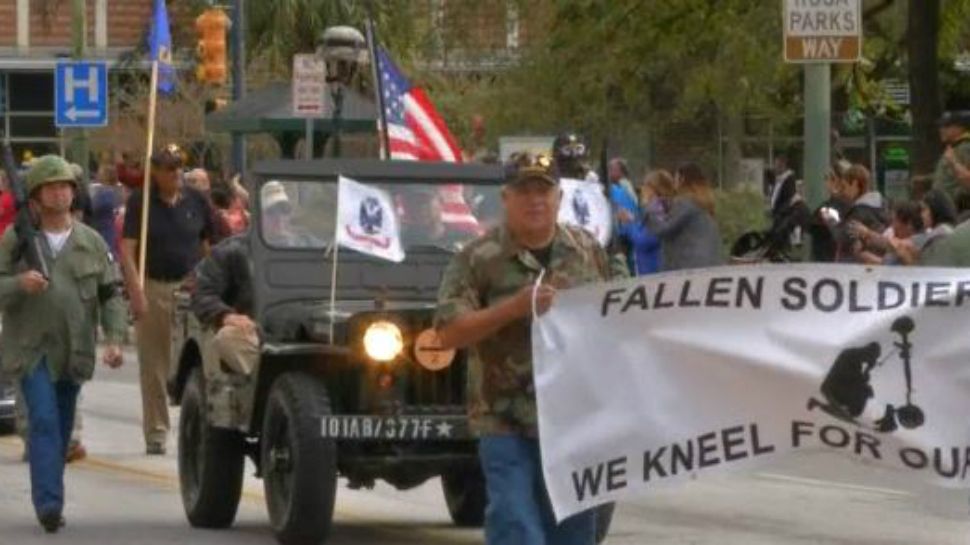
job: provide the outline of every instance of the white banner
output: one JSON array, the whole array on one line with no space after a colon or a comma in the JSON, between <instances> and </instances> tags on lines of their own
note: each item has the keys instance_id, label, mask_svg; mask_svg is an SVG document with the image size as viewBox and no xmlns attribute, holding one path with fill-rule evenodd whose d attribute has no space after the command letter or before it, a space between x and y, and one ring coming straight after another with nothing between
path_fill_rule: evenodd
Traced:
<instances>
[{"instance_id":1,"label":"white banner","mask_svg":"<svg viewBox=\"0 0 970 545\"><path fill-rule=\"evenodd\" d=\"M337 244L376 257L396 262L404 261L405 255L400 239L400 223L390 196L383 190L362 184L342 176L339 179L338 209L336 232Z\"/></svg>"},{"instance_id":2,"label":"white banner","mask_svg":"<svg viewBox=\"0 0 970 545\"><path fill-rule=\"evenodd\" d=\"M970 470L970 338L966 333L970 303L970 272L957 269L807 265L803 266L741 266L662 274L561 292L550 312L533 323L533 348L543 466L553 506L560 519L600 503L649 493L654 487L707 475L764 465L785 454L802 450L831 451L917 479L955 487L967 487Z\"/></svg>"},{"instance_id":3,"label":"white banner","mask_svg":"<svg viewBox=\"0 0 970 545\"><path fill-rule=\"evenodd\" d=\"M613 220L611 206L603 191L603 187L599 184L581 180L564 178L559 181L563 192L559 213L559 222L583 228L589 232L605 247L610 241Z\"/></svg>"}]
</instances>

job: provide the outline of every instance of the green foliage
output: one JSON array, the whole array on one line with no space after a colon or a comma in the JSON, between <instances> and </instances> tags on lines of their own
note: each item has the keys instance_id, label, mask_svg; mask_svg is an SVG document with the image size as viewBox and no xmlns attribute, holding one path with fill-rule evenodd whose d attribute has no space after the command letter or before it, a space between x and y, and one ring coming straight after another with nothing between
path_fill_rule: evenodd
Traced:
<instances>
[{"instance_id":1,"label":"green foliage","mask_svg":"<svg viewBox=\"0 0 970 545\"><path fill-rule=\"evenodd\" d=\"M691 120L710 111L729 112L756 111L781 118L795 113L792 97L797 90L796 70L781 63L781 19L777 3L754 0L655 0L617 0L609 2L565 1L540 2L550 11L549 26L536 33L539 37L524 54L522 65L488 84L493 91L482 106L499 132L522 133L530 130L547 132L564 126L577 127L595 137L616 133L618 127L632 124L657 127L669 122Z\"/></svg>"},{"instance_id":2,"label":"green foliage","mask_svg":"<svg viewBox=\"0 0 970 545\"><path fill-rule=\"evenodd\" d=\"M754 230L764 230L768 228L770 223L766 214L765 200L761 193L749 188L743 188L734 190L719 190L715 191L716 217L726 255L729 251L732 244L744 233Z\"/></svg>"},{"instance_id":3,"label":"green foliage","mask_svg":"<svg viewBox=\"0 0 970 545\"><path fill-rule=\"evenodd\" d=\"M261 0L247 2L248 31L247 38L247 48L251 59L264 61L277 75L288 76L292 66L293 54L313 52L322 33L328 26L343 25L353 26L364 33L368 2L348 0ZM409 55L422 40L421 36L426 34L417 15L415 3L407 0L386 0L372 3L375 26L382 45L399 54Z\"/></svg>"}]
</instances>

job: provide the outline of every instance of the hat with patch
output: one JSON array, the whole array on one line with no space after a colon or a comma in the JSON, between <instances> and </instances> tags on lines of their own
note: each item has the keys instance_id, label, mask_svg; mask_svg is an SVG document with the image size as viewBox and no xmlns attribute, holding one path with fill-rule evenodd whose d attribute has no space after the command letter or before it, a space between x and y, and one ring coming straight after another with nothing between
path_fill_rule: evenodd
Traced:
<instances>
[{"instance_id":1,"label":"hat with patch","mask_svg":"<svg viewBox=\"0 0 970 545\"><path fill-rule=\"evenodd\" d=\"M554 163L549 156L540 154L536 155L524 152L512 155L505 166L505 183L509 185L519 184L532 180L540 180L554 186L559 186L559 176Z\"/></svg>"},{"instance_id":2,"label":"hat with patch","mask_svg":"<svg viewBox=\"0 0 970 545\"><path fill-rule=\"evenodd\" d=\"M35 160L32 164L26 175L26 189L29 195L42 186L46 184L57 182L69 182L76 185L76 179L69 163L61 157L56 155L45 155Z\"/></svg>"},{"instance_id":3,"label":"hat with patch","mask_svg":"<svg viewBox=\"0 0 970 545\"><path fill-rule=\"evenodd\" d=\"M151 157L151 165L157 167L164 167L181 168L183 164L183 156L181 148L176 144L172 143L167 145L153 153Z\"/></svg>"}]
</instances>

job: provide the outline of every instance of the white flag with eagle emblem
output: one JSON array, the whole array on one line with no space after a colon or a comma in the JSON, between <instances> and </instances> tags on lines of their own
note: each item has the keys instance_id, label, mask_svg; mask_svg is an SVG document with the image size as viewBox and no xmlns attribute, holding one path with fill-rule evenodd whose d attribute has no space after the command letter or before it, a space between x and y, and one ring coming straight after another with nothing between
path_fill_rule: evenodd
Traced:
<instances>
[{"instance_id":1,"label":"white flag with eagle emblem","mask_svg":"<svg viewBox=\"0 0 970 545\"><path fill-rule=\"evenodd\" d=\"M400 238L400 224L390 195L381 189L363 184L348 178L341 176L339 182L336 240L338 245L375 257L399 263L404 260L405 255Z\"/></svg>"}]
</instances>

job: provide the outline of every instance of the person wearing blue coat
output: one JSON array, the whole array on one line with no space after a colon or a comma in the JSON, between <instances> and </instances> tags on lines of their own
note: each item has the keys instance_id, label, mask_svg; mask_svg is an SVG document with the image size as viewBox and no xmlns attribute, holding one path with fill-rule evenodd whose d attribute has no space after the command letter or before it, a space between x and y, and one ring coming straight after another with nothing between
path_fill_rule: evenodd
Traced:
<instances>
[{"instance_id":1,"label":"person wearing blue coat","mask_svg":"<svg viewBox=\"0 0 970 545\"><path fill-rule=\"evenodd\" d=\"M629 250L629 268L637 276L658 272L661 267L661 241L648 226L640 207L631 199L624 199L628 194L621 186L614 184L611 188L611 198L618 217L617 235ZM663 198L659 196L656 181L649 177L642 186L643 207L651 212L662 214Z\"/></svg>"}]
</instances>

